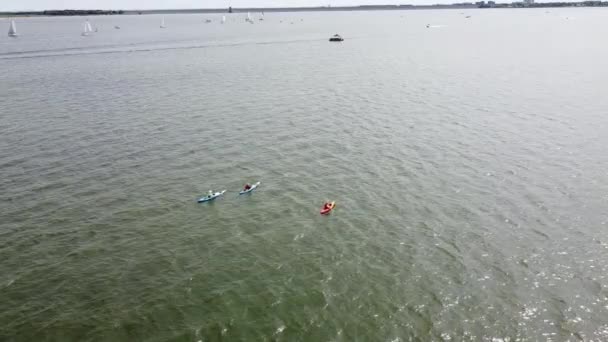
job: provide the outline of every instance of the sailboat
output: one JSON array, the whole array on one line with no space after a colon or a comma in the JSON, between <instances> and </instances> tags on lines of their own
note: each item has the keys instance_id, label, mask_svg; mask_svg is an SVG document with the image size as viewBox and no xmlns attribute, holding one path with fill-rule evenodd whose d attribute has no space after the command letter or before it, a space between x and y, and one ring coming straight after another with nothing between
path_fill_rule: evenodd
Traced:
<instances>
[{"instance_id":1,"label":"sailboat","mask_svg":"<svg viewBox=\"0 0 608 342\"><path fill-rule=\"evenodd\" d=\"M253 23L253 20L251 16L250 12L248 12L247 15L246 21L252 23Z\"/></svg>"},{"instance_id":2,"label":"sailboat","mask_svg":"<svg viewBox=\"0 0 608 342\"><path fill-rule=\"evenodd\" d=\"M161 28L166 28L164 17L161 19L160 29Z\"/></svg>"},{"instance_id":3,"label":"sailboat","mask_svg":"<svg viewBox=\"0 0 608 342\"><path fill-rule=\"evenodd\" d=\"M89 36L93 31L93 30L89 21L88 20L84 22L83 29L82 36Z\"/></svg>"},{"instance_id":4,"label":"sailboat","mask_svg":"<svg viewBox=\"0 0 608 342\"><path fill-rule=\"evenodd\" d=\"M226 16L223 16L221 22L223 25L226 21Z\"/></svg>"},{"instance_id":5,"label":"sailboat","mask_svg":"<svg viewBox=\"0 0 608 342\"><path fill-rule=\"evenodd\" d=\"M16 37L18 36L16 28L16 25L14 20L11 20L9 28L8 35L10 37Z\"/></svg>"}]
</instances>

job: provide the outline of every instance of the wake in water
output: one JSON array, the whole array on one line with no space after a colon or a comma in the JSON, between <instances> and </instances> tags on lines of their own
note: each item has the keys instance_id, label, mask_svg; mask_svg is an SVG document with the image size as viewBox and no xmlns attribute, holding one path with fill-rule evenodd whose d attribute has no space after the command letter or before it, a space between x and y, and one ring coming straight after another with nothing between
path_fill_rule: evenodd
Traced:
<instances>
[{"instance_id":1,"label":"wake in water","mask_svg":"<svg viewBox=\"0 0 608 342\"><path fill-rule=\"evenodd\" d=\"M246 42L224 43L176 46L139 46L130 44L125 46L115 45L117 46L106 46L99 48L93 48L89 49L81 48L72 48L48 50L40 50L20 52L12 52L0 54L0 60L6 59L36 58L70 56L88 55L103 54L111 54L158 51L175 50L200 49L205 48L232 47L252 45L268 45L298 43L317 41L321 39L296 39L294 40L273 41L259 42Z\"/></svg>"}]
</instances>

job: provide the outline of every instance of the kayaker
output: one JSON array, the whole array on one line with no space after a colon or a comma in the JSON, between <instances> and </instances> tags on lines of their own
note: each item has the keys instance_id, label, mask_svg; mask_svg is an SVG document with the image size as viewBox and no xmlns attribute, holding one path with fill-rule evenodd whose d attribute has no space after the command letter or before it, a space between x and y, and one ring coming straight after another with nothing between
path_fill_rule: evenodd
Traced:
<instances>
[{"instance_id":1,"label":"kayaker","mask_svg":"<svg viewBox=\"0 0 608 342\"><path fill-rule=\"evenodd\" d=\"M331 203L327 202L324 204L324 209L326 210L331 209Z\"/></svg>"},{"instance_id":2,"label":"kayaker","mask_svg":"<svg viewBox=\"0 0 608 342\"><path fill-rule=\"evenodd\" d=\"M212 190L209 190L208 192L208 196L210 199L213 195L213 194Z\"/></svg>"},{"instance_id":3,"label":"kayaker","mask_svg":"<svg viewBox=\"0 0 608 342\"><path fill-rule=\"evenodd\" d=\"M244 187L244 191L247 191L251 189L251 186L248 184L247 183Z\"/></svg>"}]
</instances>

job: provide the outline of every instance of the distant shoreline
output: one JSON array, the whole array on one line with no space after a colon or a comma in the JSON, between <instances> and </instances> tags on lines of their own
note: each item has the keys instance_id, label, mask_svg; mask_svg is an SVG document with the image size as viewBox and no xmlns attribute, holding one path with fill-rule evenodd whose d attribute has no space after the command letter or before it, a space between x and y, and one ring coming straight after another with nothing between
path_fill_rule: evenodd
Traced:
<instances>
[{"instance_id":1,"label":"distant shoreline","mask_svg":"<svg viewBox=\"0 0 608 342\"><path fill-rule=\"evenodd\" d=\"M204 9L178 9L156 10L58 10L32 11L8 12L0 12L0 17L15 16L76 16L99 15L132 15L163 14L232 13L261 12L309 12L332 11L367 11L390 10L418 10L441 9L465 9L488 8L544 8L567 7L608 7L608 1L561 2L539 3L525 3L521 2L507 3L495 3L492 1L485 2L482 1L474 3L463 3L439 5L367 5L359 6L321 7L294 7L272 8L226 8Z\"/></svg>"}]
</instances>

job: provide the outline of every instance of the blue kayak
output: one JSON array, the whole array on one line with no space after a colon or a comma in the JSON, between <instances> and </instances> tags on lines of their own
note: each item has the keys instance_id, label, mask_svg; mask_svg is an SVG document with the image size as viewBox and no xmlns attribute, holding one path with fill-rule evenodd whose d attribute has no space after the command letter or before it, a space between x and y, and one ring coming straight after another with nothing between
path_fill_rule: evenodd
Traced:
<instances>
[{"instance_id":1,"label":"blue kayak","mask_svg":"<svg viewBox=\"0 0 608 342\"><path fill-rule=\"evenodd\" d=\"M198 199L198 203L202 203L214 200L219 197L223 195L226 191L227 190L222 190L224 191L214 193L213 195L209 195L202 197Z\"/></svg>"},{"instance_id":2,"label":"blue kayak","mask_svg":"<svg viewBox=\"0 0 608 342\"><path fill-rule=\"evenodd\" d=\"M262 182L258 182L253 185L252 185L250 189L246 190L243 190L239 192L239 195L241 195L245 194L250 193L256 189L260 184Z\"/></svg>"}]
</instances>

